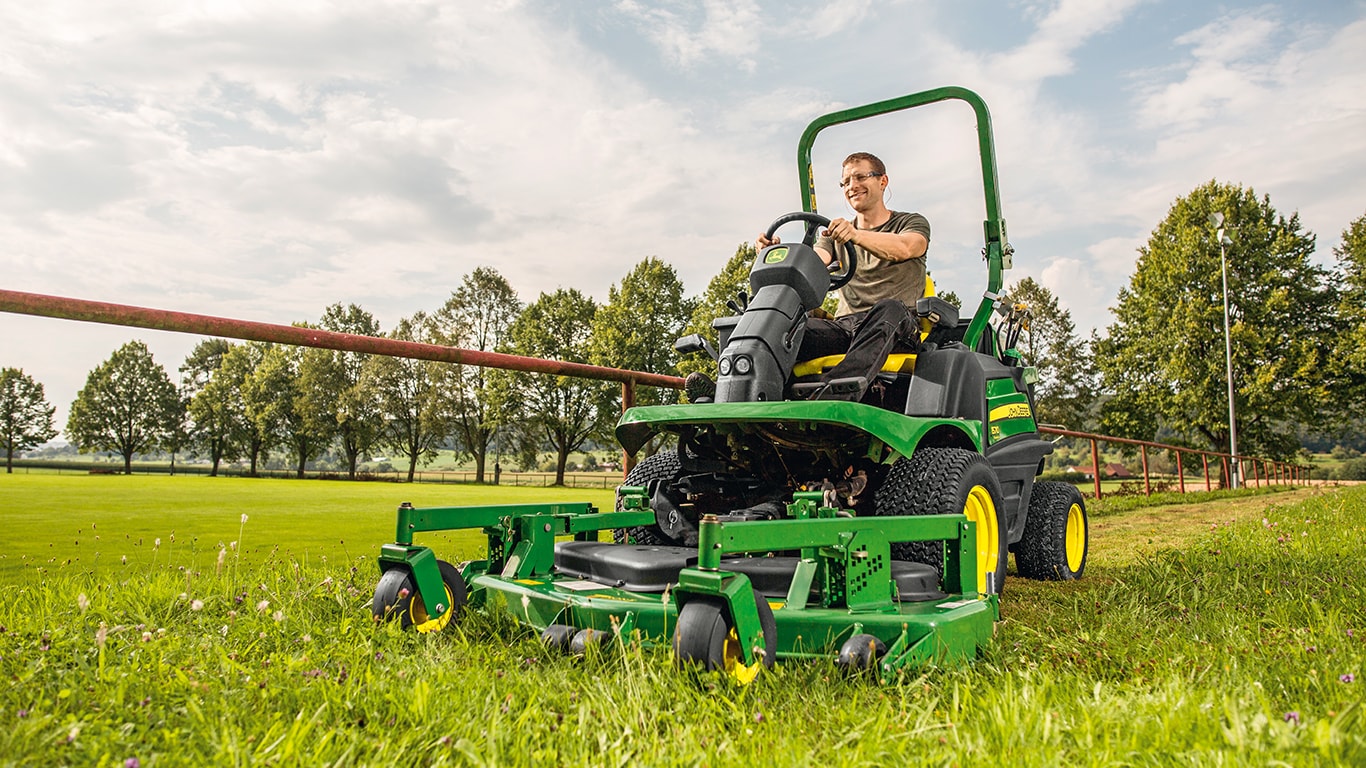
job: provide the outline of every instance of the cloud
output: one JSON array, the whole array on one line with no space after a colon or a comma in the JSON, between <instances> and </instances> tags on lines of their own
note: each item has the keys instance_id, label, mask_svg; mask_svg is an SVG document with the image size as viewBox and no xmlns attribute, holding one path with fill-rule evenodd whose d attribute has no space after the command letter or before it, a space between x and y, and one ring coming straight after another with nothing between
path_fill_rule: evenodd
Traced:
<instances>
[{"instance_id":1,"label":"cloud","mask_svg":"<svg viewBox=\"0 0 1366 768\"><path fill-rule=\"evenodd\" d=\"M763 38L764 24L758 3L753 0L702 0L700 14L695 12L697 3L688 2L644 3L637 0L618 0L615 9L633 20L660 49L662 54L674 64L686 68L717 57L733 63L752 73L756 67L754 52Z\"/></svg>"}]
</instances>

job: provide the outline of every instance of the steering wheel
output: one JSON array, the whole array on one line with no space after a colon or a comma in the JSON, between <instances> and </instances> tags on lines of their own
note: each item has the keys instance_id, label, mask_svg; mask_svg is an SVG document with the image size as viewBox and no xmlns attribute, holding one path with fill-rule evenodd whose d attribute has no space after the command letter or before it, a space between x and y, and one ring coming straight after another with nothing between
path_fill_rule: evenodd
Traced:
<instances>
[{"instance_id":1,"label":"steering wheel","mask_svg":"<svg viewBox=\"0 0 1366 768\"><path fill-rule=\"evenodd\" d=\"M766 238L772 239L778 229L785 224L795 221L807 222L806 231L802 243L809 247L813 247L819 227L828 227L830 219L813 212L793 212L779 217L771 224L765 234ZM857 261L852 243L845 242L844 258L841 258L840 249L836 247L834 256L841 269L831 274L830 290L837 290L849 282L854 275Z\"/></svg>"}]
</instances>

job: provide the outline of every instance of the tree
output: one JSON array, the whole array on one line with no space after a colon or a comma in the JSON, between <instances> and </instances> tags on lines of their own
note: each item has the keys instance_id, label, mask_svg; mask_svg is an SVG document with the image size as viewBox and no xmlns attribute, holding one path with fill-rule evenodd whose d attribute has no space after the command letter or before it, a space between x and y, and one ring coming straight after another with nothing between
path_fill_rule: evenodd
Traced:
<instances>
[{"instance_id":1,"label":"tree","mask_svg":"<svg viewBox=\"0 0 1366 768\"><path fill-rule=\"evenodd\" d=\"M223 360L236 346L223 339L206 339L198 342L180 367L183 382L182 389L184 397L189 400L190 428L190 444L209 457L209 477L219 477L219 466L223 459L234 462L238 455L238 444L235 433L241 431L237 423L242 416L234 397L235 384L223 377Z\"/></svg>"},{"instance_id":2,"label":"tree","mask_svg":"<svg viewBox=\"0 0 1366 768\"><path fill-rule=\"evenodd\" d=\"M615 416L612 402L614 386L593 380L569 376L511 373L497 376L504 393L502 401L516 407L521 440L544 440L557 452L556 485L563 485L568 455L593 438L605 435ZM591 330L597 307L592 299L573 289L560 289L551 294L543 294L520 314L509 330L511 353L570 362L587 363Z\"/></svg>"},{"instance_id":3,"label":"tree","mask_svg":"<svg viewBox=\"0 0 1366 768\"><path fill-rule=\"evenodd\" d=\"M55 407L47 403L43 386L18 368L0 368L0 438L3 442L6 455L6 472L12 474L12 461L15 451L21 452L45 443L57 434L54 424Z\"/></svg>"},{"instance_id":4,"label":"tree","mask_svg":"<svg viewBox=\"0 0 1366 768\"><path fill-rule=\"evenodd\" d=\"M1333 249L1337 262L1334 277L1338 285L1339 295L1337 314L1338 325L1333 355L1334 391L1341 406L1338 427L1349 425L1360 426L1363 419L1358 415L1366 404L1366 214L1352 222L1342 233L1342 242Z\"/></svg>"},{"instance_id":5,"label":"tree","mask_svg":"<svg viewBox=\"0 0 1366 768\"><path fill-rule=\"evenodd\" d=\"M374 393L383 422L379 442L408 457L408 483L413 481L417 464L436 455L436 449L450 434L453 418L450 390L458 384L453 368L445 363L374 355L366 364L362 376L362 387ZM411 317L402 319L389 336L396 339L434 344L435 324L424 312L419 311Z\"/></svg>"},{"instance_id":6,"label":"tree","mask_svg":"<svg viewBox=\"0 0 1366 768\"><path fill-rule=\"evenodd\" d=\"M465 277L460 286L436 314L437 343L483 351L493 351L507 344L508 330L522 308L519 298L507 280L493 268L479 267ZM475 460L476 482L484 483L488 451L502 422L503 407L489 370L479 366L454 366L452 370L456 381L450 392L454 400L453 432L461 448Z\"/></svg>"},{"instance_id":7,"label":"tree","mask_svg":"<svg viewBox=\"0 0 1366 768\"><path fill-rule=\"evenodd\" d=\"M271 443L288 446L296 462L296 477L303 478L307 462L318 454L333 434L335 424L326 424L324 429L316 430L305 416L303 386L299 373L305 351L301 347L282 345L271 345L264 353L260 363L243 382L242 390L248 411L258 430L271 437Z\"/></svg>"},{"instance_id":8,"label":"tree","mask_svg":"<svg viewBox=\"0 0 1366 768\"><path fill-rule=\"evenodd\" d=\"M369 450L378 435L380 423L377 406L371 393L364 388L361 379L361 372L368 354L321 349L307 349L304 354L300 369L302 392L302 408L309 430L317 434L331 433L338 438L347 461L349 479L354 479L359 456ZM343 307L340 303L329 306L324 313L319 326L330 331L370 336L379 335L379 326L371 314L354 304Z\"/></svg>"},{"instance_id":9,"label":"tree","mask_svg":"<svg viewBox=\"0 0 1366 768\"><path fill-rule=\"evenodd\" d=\"M131 341L114 352L110 358L91 372L71 408L66 430L68 437L83 451L115 451L123 455L125 472L130 475L132 455L160 447L171 434L182 417L183 404L165 369L156 363L146 345L139 341Z\"/></svg>"},{"instance_id":10,"label":"tree","mask_svg":"<svg viewBox=\"0 0 1366 768\"><path fill-rule=\"evenodd\" d=\"M1228 282L1234 384L1240 454L1288 458L1297 452L1296 423L1316 424L1324 398L1324 353L1331 335L1331 317L1315 308L1334 305L1324 284L1324 270L1311 262L1315 236L1302 231L1297 214L1287 218L1276 213L1268 197L1257 198L1253 190L1211 181L1176 201L1140 252L1136 271L1120 295L1108 337L1097 342L1095 361L1111 399L1101 408L1102 429L1122 436L1153 439L1162 427L1194 445L1227 452L1229 443L1220 249L1208 217L1222 211L1233 244L1227 248Z\"/></svg>"},{"instance_id":11,"label":"tree","mask_svg":"<svg viewBox=\"0 0 1366 768\"><path fill-rule=\"evenodd\" d=\"M221 380L224 386L224 395L228 404L229 427L231 439L248 459L250 476L256 476L258 463L273 443L274 433L258 418L254 408L256 404L247 395L248 381L262 362L271 344L252 341L234 346L223 358L215 382Z\"/></svg>"},{"instance_id":12,"label":"tree","mask_svg":"<svg viewBox=\"0 0 1366 768\"><path fill-rule=\"evenodd\" d=\"M718 343L717 333L711 324L717 319L735 314L727 305L727 301L735 301L740 290L749 290L749 276L756 254L752 243L741 243L716 276L712 278L703 294L692 300L693 306L692 313L681 335L698 334L714 345ZM717 375L717 363L706 354L694 353L683 358L676 366L680 376L699 370L715 379Z\"/></svg>"},{"instance_id":13,"label":"tree","mask_svg":"<svg viewBox=\"0 0 1366 768\"><path fill-rule=\"evenodd\" d=\"M1031 278L1025 278L1005 291L1005 300L1010 303L1027 305L1031 313L1028 328L1022 334L1018 345L1026 360L1039 370L1039 380L1036 386L1037 419L1042 422L1065 425L1073 429L1081 429L1087 426L1088 414L1094 401L1094 385L1091 379L1092 366L1089 346L1076 336L1074 323L1068 310L1061 308L1052 292Z\"/></svg>"},{"instance_id":14,"label":"tree","mask_svg":"<svg viewBox=\"0 0 1366 768\"><path fill-rule=\"evenodd\" d=\"M674 374L679 357L673 346L692 317L697 301L684 297L683 286L674 268L655 257L647 257L638 264L617 284L610 286L607 303L597 309L592 325L589 360L596 365L662 374ZM678 401L678 391L650 387L637 390L636 404L647 405Z\"/></svg>"}]
</instances>

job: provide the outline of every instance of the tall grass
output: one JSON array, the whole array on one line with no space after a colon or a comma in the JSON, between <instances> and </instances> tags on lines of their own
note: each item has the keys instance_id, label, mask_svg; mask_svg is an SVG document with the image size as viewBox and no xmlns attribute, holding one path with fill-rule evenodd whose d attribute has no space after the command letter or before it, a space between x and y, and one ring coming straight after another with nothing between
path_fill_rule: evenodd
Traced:
<instances>
[{"instance_id":1,"label":"tall grass","mask_svg":"<svg viewBox=\"0 0 1366 768\"><path fill-rule=\"evenodd\" d=\"M349 557L260 556L291 513L224 521L246 552L233 568L233 552L186 561L152 558L114 569L55 564L19 570L0 590L0 764L7 765L877 765L1366 765L1366 622L1362 578L1366 571L1366 488L1309 494L1268 508L1280 497L1245 499L1197 517L1155 520L1156 531L1105 527L1114 517L1097 520L1087 579L1066 585L1009 580L994 645L969 666L919 670L886 687L845 678L829 663L785 663L747 688L674 670L667 649L626 644L583 660L546 654L535 635L499 614L469 613L459 627L437 636L419 636L369 621L368 602L377 576L371 554L392 530L363 543L338 518L328 535L356 544ZM5 539L47 536L40 520L15 525L6 510ZM1180 548L1165 547L1161 529L1169 529ZM200 535L182 519L179 539Z\"/></svg>"}]
</instances>

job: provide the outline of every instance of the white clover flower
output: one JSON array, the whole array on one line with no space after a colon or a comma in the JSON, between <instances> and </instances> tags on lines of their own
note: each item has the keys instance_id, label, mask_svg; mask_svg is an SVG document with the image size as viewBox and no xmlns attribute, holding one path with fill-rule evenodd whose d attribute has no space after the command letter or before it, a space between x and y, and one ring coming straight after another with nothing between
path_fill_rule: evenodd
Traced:
<instances>
[{"instance_id":1,"label":"white clover flower","mask_svg":"<svg viewBox=\"0 0 1366 768\"><path fill-rule=\"evenodd\" d=\"M256 610L260 613L264 613L268 610L270 605L269 601L265 600L262 600L256 604Z\"/></svg>"},{"instance_id":2,"label":"white clover flower","mask_svg":"<svg viewBox=\"0 0 1366 768\"><path fill-rule=\"evenodd\" d=\"M191 602L190 607L192 611L199 611L203 609L204 605L203 600L196 599Z\"/></svg>"}]
</instances>

